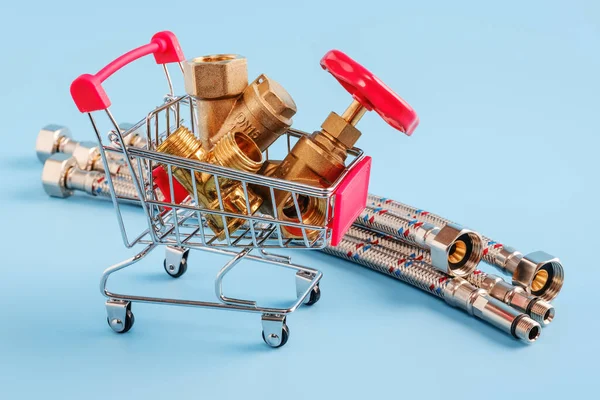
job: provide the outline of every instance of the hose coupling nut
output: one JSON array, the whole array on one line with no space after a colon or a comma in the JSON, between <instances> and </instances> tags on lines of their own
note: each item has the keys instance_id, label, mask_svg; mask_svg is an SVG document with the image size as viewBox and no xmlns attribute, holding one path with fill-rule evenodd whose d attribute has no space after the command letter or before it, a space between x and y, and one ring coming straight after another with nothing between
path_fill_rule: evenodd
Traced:
<instances>
[{"instance_id":1,"label":"hose coupling nut","mask_svg":"<svg viewBox=\"0 0 600 400\"><path fill-rule=\"evenodd\" d=\"M422 235L422 240L431 252L432 265L440 269L453 276L463 277L470 274L475 270L482 257L483 245L481 237L475 232L454 224L448 224L441 228L425 223L421 227L418 232Z\"/></svg>"},{"instance_id":2,"label":"hose coupling nut","mask_svg":"<svg viewBox=\"0 0 600 400\"><path fill-rule=\"evenodd\" d=\"M523 287L527 292L539 297L544 300L550 301L556 297L562 288L564 280L564 269L559 259L543 251L537 251L528 254L522 257L514 268L512 280L514 285Z\"/></svg>"}]
</instances>

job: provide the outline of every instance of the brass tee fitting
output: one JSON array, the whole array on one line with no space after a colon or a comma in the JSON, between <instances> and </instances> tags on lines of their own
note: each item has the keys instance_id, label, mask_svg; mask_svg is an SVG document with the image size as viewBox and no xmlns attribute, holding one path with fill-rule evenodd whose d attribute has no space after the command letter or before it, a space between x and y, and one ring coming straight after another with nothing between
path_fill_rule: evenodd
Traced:
<instances>
[{"instance_id":1,"label":"brass tee fitting","mask_svg":"<svg viewBox=\"0 0 600 400\"><path fill-rule=\"evenodd\" d=\"M212 151L208 152L202 148L200 141L185 127L180 127L158 146L157 151L177 156L214 164L248 172L257 172L262 164L262 154L258 148L248 136L240 132L232 132L225 135ZM190 170L172 166L172 174L185 188L190 193L194 193L194 177L196 184L196 193L199 202L210 210L221 210L215 179L213 175L196 172L193 179ZM223 207L223 211L240 214L250 215L257 211L262 203L262 198L258 197L251 189L247 188L248 198L250 206L249 213L246 203L243 187L239 181L219 177L219 186ZM220 215L207 213L206 218L209 226L220 241L226 237L225 224L228 233L232 233L245 223L245 219L225 217L226 225Z\"/></svg>"},{"instance_id":2,"label":"brass tee fitting","mask_svg":"<svg viewBox=\"0 0 600 400\"><path fill-rule=\"evenodd\" d=\"M220 54L195 58L184 63L185 88L187 93L196 99L196 116L203 149L210 150L228 133L232 131L244 133L256 142L262 152L266 149L282 134L292 125L292 117L296 112L296 105L290 95L280 84L263 74L248 86L248 80L246 59L242 56L230 54Z\"/></svg>"},{"instance_id":3,"label":"brass tee fitting","mask_svg":"<svg viewBox=\"0 0 600 400\"><path fill-rule=\"evenodd\" d=\"M325 188L333 184L345 169L345 161L347 157L347 151L352 148L362 133L355 126L367 110L358 101L354 101L346 111L340 116L333 111L323 123L320 130L310 135L301 137L290 152L271 176L278 178ZM298 196L298 202L303 224L323 226L325 222L326 202L322 199L311 197ZM300 222L296 206L290 193L285 191L275 191L275 200L277 217L285 221ZM299 238L303 237L302 232L298 227L282 226L283 233L285 237ZM319 231L306 231L308 238L314 238Z\"/></svg>"}]
</instances>

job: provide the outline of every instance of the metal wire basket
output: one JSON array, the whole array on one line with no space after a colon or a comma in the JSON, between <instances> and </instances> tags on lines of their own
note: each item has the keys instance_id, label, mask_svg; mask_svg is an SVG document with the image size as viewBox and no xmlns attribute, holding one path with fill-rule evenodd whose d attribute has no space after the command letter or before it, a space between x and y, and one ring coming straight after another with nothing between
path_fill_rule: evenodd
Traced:
<instances>
[{"instance_id":1,"label":"metal wire basket","mask_svg":"<svg viewBox=\"0 0 600 400\"><path fill-rule=\"evenodd\" d=\"M175 36L169 32L160 32L153 37L151 43L132 50L109 64L95 75L82 75L72 83L71 93L80 111L88 114L98 140L102 159L107 171L110 160L120 156L125 160L147 222L143 230L131 235L123 216L120 201L129 199L121 197L114 187L114 177L107 173L107 179L125 247L144 245L143 249L134 256L107 269L102 276L101 293L109 299L106 303L109 325L115 332L124 333L132 327L134 319L131 309L132 302L178 305L262 313L263 339L271 347L281 347L287 340L289 330L286 324L286 316L303 304L313 305L320 297L319 282L323 274L315 269L293 264L290 257L266 252L269 248L320 249L333 241L338 241L361 207L354 206L356 202L347 200L349 196L356 196L354 182L368 180L370 161L358 148L348 152L351 160L345 172L329 188L321 188L245 172L157 152L156 148L188 119L187 127L194 133L194 100L188 96L173 96L173 86L165 63L178 62L180 67L183 57ZM109 292L107 282L111 274L138 262L159 246L166 246L165 269L170 276L179 277L187 270L189 249L197 249L231 256L230 260L222 267L215 280L215 291L218 301L210 302L128 295ZM143 119L126 131L122 131L109 109L110 102L100 83L119 69L138 58L152 53L157 62L163 65L170 91L163 104L153 110ZM286 308L259 307L254 300L240 299L224 296L222 288L223 277L242 259L260 262L296 270L296 300ZM225 211L220 183L223 179L238 182L243 190L246 210L250 210L248 194L249 187L256 185L266 188L271 197L263 200L275 204L275 191L289 191L298 221L279 218L277 214L241 213ZM192 194L183 202L175 201L173 168L188 170L196 188L196 174L207 174L213 177L218 198L218 207L208 208L198 201L197 194ZM304 223L299 199L312 198L325 204L323 224L313 225ZM219 238L206 224L207 216L222 218L225 226L227 218L243 219L242 227L233 232L224 229L225 238ZM103 138L92 112L104 110L113 128L107 140ZM162 193L158 190L153 174L158 165L167 172L169 193ZM143 148L128 146L125 137L134 133L145 135L147 145ZM278 140L286 140L287 152L303 132L291 129ZM302 233L299 237L289 238L282 234L282 228L292 228Z\"/></svg>"}]
</instances>

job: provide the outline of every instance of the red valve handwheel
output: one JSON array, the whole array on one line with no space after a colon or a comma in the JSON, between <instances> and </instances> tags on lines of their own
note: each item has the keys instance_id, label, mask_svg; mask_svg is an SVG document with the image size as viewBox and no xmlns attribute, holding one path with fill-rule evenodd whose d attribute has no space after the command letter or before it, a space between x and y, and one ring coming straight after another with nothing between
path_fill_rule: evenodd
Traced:
<instances>
[{"instance_id":1,"label":"red valve handwheel","mask_svg":"<svg viewBox=\"0 0 600 400\"><path fill-rule=\"evenodd\" d=\"M375 110L388 124L409 136L413 133L419 122L418 116L410 105L368 70L344 53L338 50L331 50L325 54L320 63L323 68L332 74L349 93L368 110Z\"/></svg>"}]
</instances>

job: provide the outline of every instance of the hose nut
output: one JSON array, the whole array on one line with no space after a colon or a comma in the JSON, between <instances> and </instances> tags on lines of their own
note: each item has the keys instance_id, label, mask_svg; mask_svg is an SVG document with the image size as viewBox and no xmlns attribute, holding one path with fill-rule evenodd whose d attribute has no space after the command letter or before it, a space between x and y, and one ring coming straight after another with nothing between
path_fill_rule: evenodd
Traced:
<instances>
[{"instance_id":1,"label":"hose nut","mask_svg":"<svg viewBox=\"0 0 600 400\"><path fill-rule=\"evenodd\" d=\"M73 194L72 190L68 189L66 185L66 181L68 173L71 169L77 167L77 161L73 158L66 154L57 153L53 155L46 160L42 171L42 182L45 192L52 197L66 198Z\"/></svg>"},{"instance_id":2,"label":"hose nut","mask_svg":"<svg viewBox=\"0 0 600 400\"><path fill-rule=\"evenodd\" d=\"M71 134L68 128L60 125L50 124L41 129L36 140L36 152L38 159L42 162L46 161L51 155L58 152L62 142L68 142L71 137Z\"/></svg>"},{"instance_id":3,"label":"hose nut","mask_svg":"<svg viewBox=\"0 0 600 400\"><path fill-rule=\"evenodd\" d=\"M463 277L473 272L482 258L483 244L480 236L475 232L457 225L452 224L448 224L441 228L435 227L430 224L423 224L424 241L431 251L432 264L437 267L446 266L446 272L454 276Z\"/></svg>"},{"instance_id":4,"label":"hose nut","mask_svg":"<svg viewBox=\"0 0 600 400\"><path fill-rule=\"evenodd\" d=\"M513 273L512 281L514 285L523 287L527 292L539 297L544 300L550 301L556 297L562 288L564 280L564 271L561 263L559 259L543 251L537 251L528 254L517 260L507 263L506 268Z\"/></svg>"}]
</instances>

